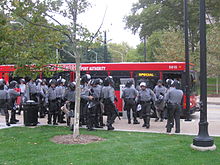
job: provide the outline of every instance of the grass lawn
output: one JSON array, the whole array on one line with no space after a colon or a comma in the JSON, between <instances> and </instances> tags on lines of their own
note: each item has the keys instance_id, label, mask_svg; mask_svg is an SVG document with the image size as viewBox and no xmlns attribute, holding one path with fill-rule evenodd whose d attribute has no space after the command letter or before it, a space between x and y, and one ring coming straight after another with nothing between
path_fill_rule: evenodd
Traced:
<instances>
[{"instance_id":1,"label":"grass lawn","mask_svg":"<svg viewBox=\"0 0 220 165\"><path fill-rule=\"evenodd\" d=\"M56 165L220 165L220 151L218 147L216 151L201 152L192 150L190 147L193 138L192 136L170 135L163 134L141 133L102 131L89 132L83 129L81 130L81 134L89 134L99 136L105 138L106 141L95 143L80 145L72 145L56 144L50 141L49 139L56 135L67 134L71 133L67 127L42 126L35 128L20 127L0 130L0 165L8 164L9 165ZM220 147L220 138L215 138L215 144Z\"/></svg>"}]
</instances>

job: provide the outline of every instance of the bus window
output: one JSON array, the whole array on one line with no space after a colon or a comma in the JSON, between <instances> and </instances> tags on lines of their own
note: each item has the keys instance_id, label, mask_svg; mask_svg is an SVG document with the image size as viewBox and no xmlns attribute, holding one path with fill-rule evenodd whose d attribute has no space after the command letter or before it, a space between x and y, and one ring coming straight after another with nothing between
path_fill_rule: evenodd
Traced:
<instances>
[{"instance_id":1,"label":"bus window","mask_svg":"<svg viewBox=\"0 0 220 165\"><path fill-rule=\"evenodd\" d=\"M164 82L168 79L170 79L175 80L175 79L179 81L183 87L185 83L184 81L185 79L183 77L182 72L175 72L177 73L173 72L163 72L163 81L166 87L168 85Z\"/></svg>"},{"instance_id":2,"label":"bus window","mask_svg":"<svg viewBox=\"0 0 220 165\"><path fill-rule=\"evenodd\" d=\"M111 76L112 76L115 83L115 90L120 90L121 81L119 80L122 78L130 78L130 72L128 71L113 71L111 72Z\"/></svg>"},{"instance_id":3,"label":"bus window","mask_svg":"<svg viewBox=\"0 0 220 165\"><path fill-rule=\"evenodd\" d=\"M93 79L99 78L103 79L107 77L108 75L107 71L91 71L90 74Z\"/></svg>"}]
</instances>

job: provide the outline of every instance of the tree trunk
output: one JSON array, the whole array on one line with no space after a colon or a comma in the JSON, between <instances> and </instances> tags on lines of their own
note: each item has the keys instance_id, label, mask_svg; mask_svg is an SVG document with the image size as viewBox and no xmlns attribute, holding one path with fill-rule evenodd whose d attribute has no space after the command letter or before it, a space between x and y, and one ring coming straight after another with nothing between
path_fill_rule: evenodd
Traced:
<instances>
[{"instance_id":1,"label":"tree trunk","mask_svg":"<svg viewBox=\"0 0 220 165\"><path fill-rule=\"evenodd\" d=\"M75 53L76 59L75 57L76 63L76 89L75 104L75 111L74 122L73 137L76 138L79 136L79 125L80 109L80 96L81 92L80 85L80 56L78 52Z\"/></svg>"},{"instance_id":2,"label":"tree trunk","mask_svg":"<svg viewBox=\"0 0 220 165\"><path fill-rule=\"evenodd\" d=\"M219 94L219 76L217 76L216 81L216 94Z\"/></svg>"}]
</instances>

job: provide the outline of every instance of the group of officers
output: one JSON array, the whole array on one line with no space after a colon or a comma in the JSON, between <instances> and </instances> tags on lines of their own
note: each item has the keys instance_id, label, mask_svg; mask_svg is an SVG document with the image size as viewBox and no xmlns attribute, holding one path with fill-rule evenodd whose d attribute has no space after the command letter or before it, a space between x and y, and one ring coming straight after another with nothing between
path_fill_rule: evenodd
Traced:
<instances>
[{"instance_id":1,"label":"group of officers","mask_svg":"<svg viewBox=\"0 0 220 165\"><path fill-rule=\"evenodd\" d=\"M5 114L6 125L9 126L18 122L16 118L16 109L19 115L22 108L22 104L28 100L33 100L38 103L39 118L43 118L47 113L48 117L48 124L58 125L58 123L66 123L65 116L67 116L67 125L70 125L70 121L71 117L74 117L76 83L74 82L66 83L66 80L62 78L57 79L51 79L48 84L46 80L37 79L36 81L30 78L25 80L21 78L20 83L13 81L11 81L8 86L3 79L0 79L0 111ZM143 119L144 123L142 127L150 128L151 109L154 107L156 111L157 118L154 120L163 122L165 116L164 113L166 108L167 120L166 131L169 133L174 126L174 120L175 122L175 132L180 133L180 113L183 95L183 92L180 88L180 83L176 80L168 79L166 82L166 88L163 84L162 80L158 80L158 82L154 89L150 89L149 81L145 80L141 81L135 89L135 87L132 80L128 80L123 88L121 97L124 101L124 109L127 113L128 124L131 124L131 110L133 115L133 124L140 124L137 118ZM99 78L93 80L89 74L86 74L81 77L81 84L80 121L80 126L85 125L90 131L96 128L102 128L107 125L107 130L114 130L113 124L115 120L119 115L118 111L115 105L117 99L115 95L114 82L113 78L110 75L103 80ZM16 100L18 96L21 96L20 106L16 106ZM103 114L107 115L107 122L103 123ZM11 110L11 114L10 121L8 110ZM69 110L66 111L64 107Z\"/></svg>"}]
</instances>

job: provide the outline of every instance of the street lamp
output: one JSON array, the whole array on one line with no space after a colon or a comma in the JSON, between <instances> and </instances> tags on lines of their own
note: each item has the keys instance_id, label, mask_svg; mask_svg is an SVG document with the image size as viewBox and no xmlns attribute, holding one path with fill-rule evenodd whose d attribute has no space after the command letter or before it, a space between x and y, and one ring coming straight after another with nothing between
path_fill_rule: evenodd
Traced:
<instances>
[{"instance_id":1,"label":"street lamp","mask_svg":"<svg viewBox=\"0 0 220 165\"><path fill-rule=\"evenodd\" d=\"M18 24L22 26L23 27L25 26L20 22L14 21L10 21L11 24Z\"/></svg>"},{"instance_id":2,"label":"street lamp","mask_svg":"<svg viewBox=\"0 0 220 165\"><path fill-rule=\"evenodd\" d=\"M200 85L201 83L200 90L201 93L200 98L200 115L199 128L199 132L197 136L193 139L193 144L191 144L191 147L194 149L202 151L211 150L215 150L216 148L213 138L210 137L208 133L207 111L207 69L206 54L207 50L206 45L206 24L205 5L205 0L200 0Z\"/></svg>"},{"instance_id":3,"label":"street lamp","mask_svg":"<svg viewBox=\"0 0 220 165\"><path fill-rule=\"evenodd\" d=\"M90 52L91 52L95 53L96 57L96 64L97 62L97 52L96 52L92 50L87 50Z\"/></svg>"},{"instance_id":4,"label":"street lamp","mask_svg":"<svg viewBox=\"0 0 220 165\"><path fill-rule=\"evenodd\" d=\"M123 53L122 53L119 51L111 49L111 51L118 53L122 56L121 57L122 62L124 62L124 57Z\"/></svg>"}]
</instances>

